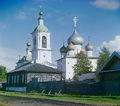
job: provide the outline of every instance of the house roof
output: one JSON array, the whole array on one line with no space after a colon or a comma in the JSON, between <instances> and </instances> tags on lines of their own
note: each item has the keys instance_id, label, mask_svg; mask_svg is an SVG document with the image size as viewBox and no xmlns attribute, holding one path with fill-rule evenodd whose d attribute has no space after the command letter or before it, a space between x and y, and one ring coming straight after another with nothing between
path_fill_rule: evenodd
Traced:
<instances>
[{"instance_id":1,"label":"house roof","mask_svg":"<svg viewBox=\"0 0 120 106\"><path fill-rule=\"evenodd\" d=\"M31 72L44 73L62 73L62 71L60 71L55 68L50 67L42 64L34 63L30 63L32 64L28 64L22 67L16 69L9 72L8 71L8 75L10 73L23 71L27 72Z\"/></svg>"},{"instance_id":2,"label":"house roof","mask_svg":"<svg viewBox=\"0 0 120 106\"><path fill-rule=\"evenodd\" d=\"M97 76L99 73L110 72L116 71L120 70L120 67L118 67L115 69L110 69L109 67L114 63L115 63L116 59L119 59L120 61L120 53L115 51L112 53L112 54L104 64L96 73ZM109 69L107 69L108 67ZM108 72L108 70L109 70L109 71Z\"/></svg>"},{"instance_id":3,"label":"house roof","mask_svg":"<svg viewBox=\"0 0 120 106\"><path fill-rule=\"evenodd\" d=\"M95 73L86 73L88 74L83 74L80 76L79 77L79 81L82 81L95 79L96 76Z\"/></svg>"}]
</instances>

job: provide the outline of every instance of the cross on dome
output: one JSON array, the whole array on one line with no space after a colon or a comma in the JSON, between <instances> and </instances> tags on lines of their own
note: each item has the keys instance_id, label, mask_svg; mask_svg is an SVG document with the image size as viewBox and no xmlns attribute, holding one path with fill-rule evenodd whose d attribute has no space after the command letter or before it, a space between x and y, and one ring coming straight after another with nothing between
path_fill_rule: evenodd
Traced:
<instances>
[{"instance_id":1,"label":"cross on dome","mask_svg":"<svg viewBox=\"0 0 120 106\"><path fill-rule=\"evenodd\" d=\"M40 4L40 10L39 15L40 15L39 19L43 19L42 14L43 16L42 7Z\"/></svg>"},{"instance_id":2,"label":"cross on dome","mask_svg":"<svg viewBox=\"0 0 120 106\"><path fill-rule=\"evenodd\" d=\"M40 10L42 10L42 5L40 5Z\"/></svg>"},{"instance_id":3,"label":"cross on dome","mask_svg":"<svg viewBox=\"0 0 120 106\"><path fill-rule=\"evenodd\" d=\"M30 41L30 38L31 34L29 32L28 34L28 41Z\"/></svg>"},{"instance_id":4,"label":"cross on dome","mask_svg":"<svg viewBox=\"0 0 120 106\"><path fill-rule=\"evenodd\" d=\"M74 24L74 28L76 28L77 20L77 16L74 16L73 20Z\"/></svg>"}]
</instances>

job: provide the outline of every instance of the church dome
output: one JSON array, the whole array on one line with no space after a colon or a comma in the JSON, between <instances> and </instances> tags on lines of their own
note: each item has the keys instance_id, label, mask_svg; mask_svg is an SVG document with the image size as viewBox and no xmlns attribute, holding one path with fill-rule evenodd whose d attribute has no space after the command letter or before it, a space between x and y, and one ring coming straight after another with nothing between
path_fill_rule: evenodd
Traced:
<instances>
[{"instance_id":1,"label":"church dome","mask_svg":"<svg viewBox=\"0 0 120 106\"><path fill-rule=\"evenodd\" d=\"M71 43L75 45L82 45L84 42L83 38L80 36L79 35L75 29L72 35L72 36L69 37L67 41L69 45Z\"/></svg>"},{"instance_id":2,"label":"church dome","mask_svg":"<svg viewBox=\"0 0 120 106\"><path fill-rule=\"evenodd\" d=\"M37 32L49 32L48 28L44 25L44 23L43 12L41 10L39 14L40 15L38 19L38 24L39 24L34 30L32 33Z\"/></svg>"},{"instance_id":3,"label":"church dome","mask_svg":"<svg viewBox=\"0 0 120 106\"><path fill-rule=\"evenodd\" d=\"M86 51L93 51L93 47L89 42L85 47Z\"/></svg>"},{"instance_id":4,"label":"church dome","mask_svg":"<svg viewBox=\"0 0 120 106\"><path fill-rule=\"evenodd\" d=\"M69 46L67 47L69 51L70 50L74 50L75 48L75 46L71 43L67 45Z\"/></svg>"},{"instance_id":5,"label":"church dome","mask_svg":"<svg viewBox=\"0 0 120 106\"><path fill-rule=\"evenodd\" d=\"M60 53L67 53L67 48L63 45L60 49Z\"/></svg>"},{"instance_id":6,"label":"church dome","mask_svg":"<svg viewBox=\"0 0 120 106\"><path fill-rule=\"evenodd\" d=\"M34 30L33 32L49 32L47 27L43 25L38 25Z\"/></svg>"},{"instance_id":7,"label":"church dome","mask_svg":"<svg viewBox=\"0 0 120 106\"><path fill-rule=\"evenodd\" d=\"M31 46L31 44L28 40L27 45L27 46Z\"/></svg>"}]
</instances>

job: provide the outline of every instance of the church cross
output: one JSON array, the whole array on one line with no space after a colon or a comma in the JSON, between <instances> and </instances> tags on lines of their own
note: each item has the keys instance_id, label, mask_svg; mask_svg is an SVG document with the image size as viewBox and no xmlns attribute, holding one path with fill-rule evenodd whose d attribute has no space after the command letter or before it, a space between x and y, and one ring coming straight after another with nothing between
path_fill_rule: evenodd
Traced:
<instances>
[{"instance_id":1,"label":"church cross","mask_svg":"<svg viewBox=\"0 0 120 106\"><path fill-rule=\"evenodd\" d=\"M76 27L77 22L77 18L78 17L74 16L73 20L74 24L75 29Z\"/></svg>"},{"instance_id":2,"label":"church cross","mask_svg":"<svg viewBox=\"0 0 120 106\"><path fill-rule=\"evenodd\" d=\"M42 5L40 5L40 10L42 10Z\"/></svg>"},{"instance_id":3,"label":"church cross","mask_svg":"<svg viewBox=\"0 0 120 106\"><path fill-rule=\"evenodd\" d=\"M31 36L29 32L28 34L28 41L30 41L30 36Z\"/></svg>"}]
</instances>

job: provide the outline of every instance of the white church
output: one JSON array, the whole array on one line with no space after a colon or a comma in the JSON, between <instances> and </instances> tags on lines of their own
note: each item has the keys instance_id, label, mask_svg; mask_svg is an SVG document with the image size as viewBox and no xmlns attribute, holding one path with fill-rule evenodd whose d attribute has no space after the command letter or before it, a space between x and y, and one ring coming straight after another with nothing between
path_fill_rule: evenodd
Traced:
<instances>
[{"instance_id":1,"label":"white church","mask_svg":"<svg viewBox=\"0 0 120 106\"><path fill-rule=\"evenodd\" d=\"M44 24L43 12L41 10L39 14L41 16L38 19L38 25L31 34L32 34L33 47L31 50L31 45L30 41L28 41L27 46L26 52L26 56L23 56L23 58L26 58L29 62L33 63L37 63L45 65L51 67L56 68L56 65L52 64L52 50L50 44L50 38L51 34L47 27ZM23 60L22 62L20 58L20 63L18 60L17 67L21 67L24 63ZM26 64L26 61L25 62Z\"/></svg>"},{"instance_id":2,"label":"white church","mask_svg":"<svg viewBox=\"0 0 120 106\"><path fill-rule=\"evenodd\" d=\"M93 67L92 71L94 72L97 66L97 63L98 57L94 56L93 53L93 47L88 41L88 43L85 47L85 49L82 47L84 42L84 39L77 33L76 29L77 17L75 16L73 20L74 24L74 30L71 36L67 39L67 44L69 44L65 47L64 45L60 48L61 58L57 60L57 68L58 70L62 70L63 72L63 78L67 80L72 79L74 75L74 71L73 67L77 62L76 54L80 53L82 51L89 57L89 61L90 60Z\"/></svg>"},{"instance_id":3,"label":"white church","mask_svg":"<svg viewBox=\"0 0 120 106\"><path fill-rule=\"evenodd\" d=\"M51 34L47 27L44 24L43 12L40 10L38 21L38 25L31 34L32 34L32 39L33 43L31 44L28 40L26 52L26 56L24 56L18 60L16 68L7 74L7 79L8 85L10 80L14 82L14 76L16 81L17 79L15 72L16 74L16 72L20 74L24 71L23 75L25 79L25 75L27 75L26 78L28 82L27 83L33 79L34 78L32 77L37 78L38 81L51 81L55 80L58 81L62 79L67 79L65 80L72 79L73 79L74 73L73 67L77 62L76 54L81 52L81 51L85 52L92 64L93 68L93 72L94 72L96 67L97 67L97 61L98 57L95 57L93 54L93 47L89 42L85 47L85 49L82 47L84 42L83 38L77 33L76 29L77 17L75 16L73 20L74 22L74 29L73 34L69 37L67 41L68 45L67 44L66 48L64 44L60 49L61 58L57 60L57 68L52 62L52 50L50 44L50 40ZM31 75L28 77L29 73ZM31 47L32 45L32 49ZM38 74L35 74L36 73Z\"/></svg>"}]
</instances>

